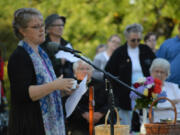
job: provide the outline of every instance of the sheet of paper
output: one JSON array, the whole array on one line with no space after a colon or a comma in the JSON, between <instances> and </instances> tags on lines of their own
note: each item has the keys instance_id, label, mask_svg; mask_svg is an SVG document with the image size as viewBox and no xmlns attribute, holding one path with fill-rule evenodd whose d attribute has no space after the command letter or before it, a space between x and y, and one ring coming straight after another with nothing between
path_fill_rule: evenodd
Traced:
<instances>
[{"instance_id":1,"label":"sheet of paper","mask_svg":"<svg viewBox=\"0 0 180 135\"><path fill-rule=\"evenodd\" d=\"M85 76L85 77L81 82L79 85L79 88L78 88L73 92L71 96L70 95L66 101L65 106L66 114L66 118L70 116L76 107L79 102L81 98L87 90L86 84L87 80L87 76Z\"/></svg>"},{"instance_id":2,"label":"sheet of paper","mask_svg":"<svg viewBox=\"0 0 180 135\"><path fill-rule=\"evenodd\" d=\"M62 51L58 51L55 55L56 58L63 58L73 63L79 60L80 59L76 57L72 54L68 52ZM66 45L67 48L71 48L72 49L71 45L69 44Z\"/></svg>"}]
</instances>

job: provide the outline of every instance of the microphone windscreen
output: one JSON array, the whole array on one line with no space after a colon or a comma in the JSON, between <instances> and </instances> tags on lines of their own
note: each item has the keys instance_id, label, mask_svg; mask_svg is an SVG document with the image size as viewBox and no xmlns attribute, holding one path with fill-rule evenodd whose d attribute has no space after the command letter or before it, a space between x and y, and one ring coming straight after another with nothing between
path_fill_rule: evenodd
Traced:
<instances>
[{"instance_id":1,"label":"microphone windscreen","mask_svg":"<svg viewBox=\"0 0 180 135\"><path fill-rule=\"evenodd\" d=\"M55 42L48 42L47 48L49 48L47 49L54 53L56 53L59 49L59 44Z\"/></svg>"}]
</instances>

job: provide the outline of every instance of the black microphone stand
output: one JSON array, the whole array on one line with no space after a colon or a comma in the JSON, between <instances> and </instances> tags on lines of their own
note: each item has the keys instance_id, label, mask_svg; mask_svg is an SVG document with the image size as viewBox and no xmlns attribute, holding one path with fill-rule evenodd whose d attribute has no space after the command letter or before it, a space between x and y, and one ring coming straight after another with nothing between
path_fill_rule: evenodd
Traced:
<instances>
[{"instance_id":1,"label":"black microphone stand","mask_svg":"<svg viewBox=\"0 0 180 135\"><path fill-rule=\"evenodd\" d=\"M70 53L74 54L75 57L79 58L84 61L90 65L95 69L99 71L104 73L105 78L107 78L111 83L111 81L115 81L117 84L122 85L128 88L129 91L133 91L135 93L139 96L142 97L147 97L142 94L138 92L134 89L130 87L130 86L123 82L113 75L108 72L105 71L97 67L91 62L85 58L76 53L72 52Z\"/></svg>"},{"instance_id":2,"label":"black microphone stand","mask_svg":"<svg viewBox=\"0 0 180 135\"><path fill-rule=\"evenodd\" d=\"M115 105L113 91L112 87L108 79L105 79L106 89L107 92L108 90L108 103L110 110L110 131L111 135L114 135L114 118L115 118L113 113L115 110Z\"/></svg>"},{"instance_id":3,"label":"black microphone stand","mask_svg":"<svg viewBox=\"0 0 180 135\"><path fill-rule=\"evenodd\" d=\"M75 57L79 58L84 61L90 65L95 69L103 73L104 73L105 78L109 81L108 83L108 87L107 89L109 94L108 98L109 97L110 112L110 116L111 120L110 118L111 135L114 135L114 122L113 124L114 120L113 122L114 116L113 117L114 105L114 98L113 91L111 85L112 81L116 82L118 85L122 85L128 88L129 91L133 91L135 93L139 96L142 97L147 97L142 94L136 91L128 85L125 83L119 80L119 79L108 72L105 71L97 67L90 61L86 58L76 53L78 51L72 50L73 51L68 50L68 52L72 53Z\"/></svg>"}]
</instances>

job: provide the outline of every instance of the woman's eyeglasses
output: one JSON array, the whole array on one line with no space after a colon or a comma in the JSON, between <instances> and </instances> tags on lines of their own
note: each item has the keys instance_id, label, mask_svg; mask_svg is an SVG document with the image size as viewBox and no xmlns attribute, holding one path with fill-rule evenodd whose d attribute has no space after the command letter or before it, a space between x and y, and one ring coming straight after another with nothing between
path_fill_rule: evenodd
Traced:
<instances>
[{"instance_id":1,"label":"woman's eyeglasses","mask_svg":"<svg viewBox=\"0 0 180 135\"><path fill-rule=\"evenodd\" d=\"M140 42L142 40L140 39L132 39L129 41L134 42Z\"/></svg>"},{"instance_id":2,"label":"woman's eyeglasses","mask_svg":"<svg viewBox=\"0 0 180 135\"><path fill-rule=\"evenodd\" d=\"M52 27L64 27L64 24L51 24L53 25L49 25Z\"/></svg>"},{"instance_id":3,"label":"woman's eyeglasses","mask_svg":"<svg viewBox=\"0 0 180 135\"><path fill-rule=\"evenodd\" d=\"M42 28L44 28L44 26L46 25L43 24L39 25L30 26L28 27L34 29L38 30Z\"/></svg>"}]
</instances>

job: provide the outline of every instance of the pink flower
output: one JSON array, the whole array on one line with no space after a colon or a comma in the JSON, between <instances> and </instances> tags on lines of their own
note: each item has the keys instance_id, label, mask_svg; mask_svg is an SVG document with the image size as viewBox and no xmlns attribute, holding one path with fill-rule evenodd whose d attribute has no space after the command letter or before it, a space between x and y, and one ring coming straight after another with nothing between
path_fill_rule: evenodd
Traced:
<instances>
[{"instance_id":1,"label":"pink flower","mask_svg":"<svg viewBox=\"0 0 180 135\"><path fill-rule=\"evenodd\" d=\"M154 81L153 77L150 76L146 78L146 82L144 84L146 85L155 83L154 82Z\"/></svg>"},{"instance_id":2,"label":"pink flower","mask_svg":"<svg viewBox=\"0 0 180 135\"><path fill-rule=\"evenodd\" d=\"M162 81L157 79L152 78L154 77L148 76L150 77L144 78L145 77L138 79L138 81L134 84L133 85L136 91L148 97L141 97L132 91L131 90L130 97L130 98L136 102L135 108L145 108L149 106L153 101L154 100L159 96L162 90L161 89L162 85Z\"/></svg>"}]
</instances>

